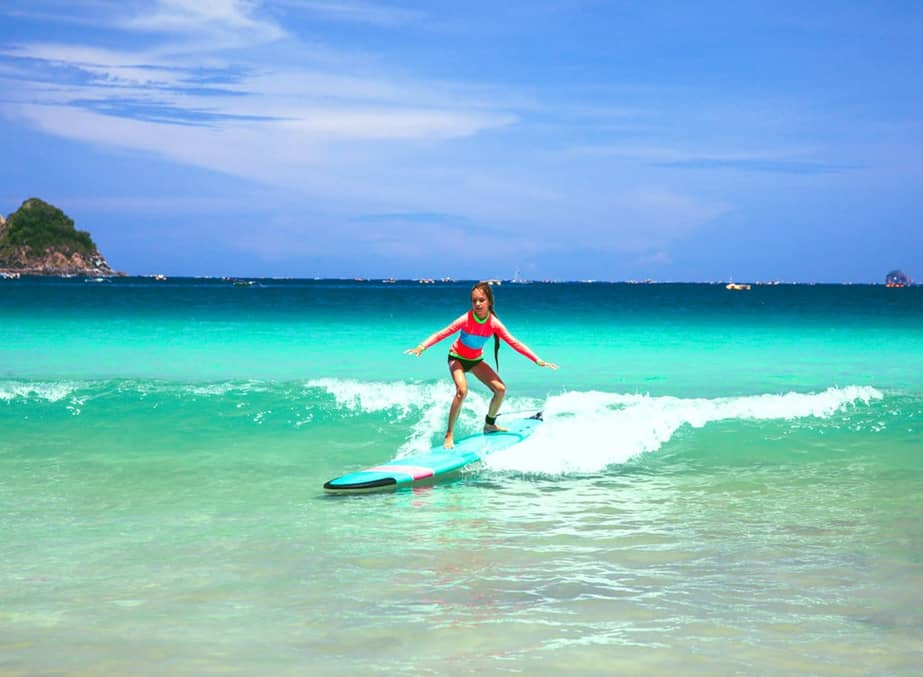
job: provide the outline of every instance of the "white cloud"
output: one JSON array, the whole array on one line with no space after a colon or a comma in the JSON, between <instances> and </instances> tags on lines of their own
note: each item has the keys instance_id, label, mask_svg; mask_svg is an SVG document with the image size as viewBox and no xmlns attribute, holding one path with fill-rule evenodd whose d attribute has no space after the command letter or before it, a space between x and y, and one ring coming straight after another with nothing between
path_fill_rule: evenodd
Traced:
<instances>
[{"instance_id":1,"label":"white cloud","mask_svg":"<svg viewBox=\"0 0 923 677\"><path fill-rule=\"evenodd\" d=\"M195 73L207 67L222 68L226 63L213 60L181 58L163 49L156 49L133 51L115 50L86 45L53 43L30 43L26 44L13 44L0 50L0 54L40 63L52 69L58 69L58 76L78 72L87 77L82 84L76 84L73 77L61 78L62 87L72 88L72 91L85 93L96 85L115 86L138 86L140 94L148 93L160 96L163 88L175 88L190 85L195 79ZM33 87L40 83L47 85L55 81L51 79L55 72L33 73L33 80L24 82L26 87ZM21 78L29 77L24 69L20 69Z\"/></svg>"},{"instance_id":2,"label":"white cloud","mask_svg":"<svg viewBox=\"0 0 923 677\"><path fill-rule=\"evenodd\" d=\"M588 157L603 157L635 159L650 163L680 163L692 160L710 161L720 163L777 162L804 160L815 156L820 150L815 146L785 147L777 147L771 150L761 149L732 149L702 148L659 145L627 144L597 144L572 146L563 151L565 154Z\"/></svg>"},{"instance_id":3,"label":"white cloud","mask_svg":"<svg viewBox=\"0 0 923 677\"><path fill-rule=\"evenodd\" d=\"M326 0L277 0L275 4L305 11L329 19L346 22L365 23L387 26L404 24L421 19L423 15L416 11L367 3Z\"/></svg>"},{"instance_id":4,"label":"white cloud","mask_svg":"<svg viewBox=\"0 0 923 677\"><path fill-rule=\"evenodd\" d=\"M172 34L186 34L199 35L203 34L219 35L225 38L236 37L239 43L270 42L284 37L288 34L274 21L256 16L259 4L248 0L196 0L192 2L185 0L160 0L153 11L140 13L117 22L120 27L131 30L151 31Z\"/></svg>"},{"instance_id":5,"label":"white cloud","mask_svg":"<svg viewBox=\"0 0 923 677\"><path fill-rule=\"evenodd\" d=\"M508 125L516 120L512 115L494 115L453 111L428 110L356 109L349 110L319 109L315 108L304 113L299 119L280 122L280 127L290 129L321 138L341 137L351 139L400 139L447 138L472 135L485 129Z\"/></svg>"},{"instance_id":6,"label":"white cloud","mask_svg":"<svg viewBox=\"0 0 923 677\"><path fill-rule=\"evenodd\" d=\"M213 142L217 135L224 137L223 144L247 145L249 136L260 132L268 138L263 148L299 148L306 142L323 141L329 149L333 142L400 139L426 141L463 137L515 123L518 117L493 101L499 94L460 83L419 80L404 75L392 76L381 66L334 70L337 57L327 50L319 58L329 69L312 66L310 57L319 53L287 39L271 61L262 61L251 50L238 50L232 62L226 48L283 39L288 33L270 19L258 16L261 5L251 0L160 0L153 9L138 11L136 4L110 21L122 29L158 33L158 40L137 51L93 45L38 42L10 45L0 52L30 66L6 69L15 99L33 104L17 109L23 118L54 134L134 149L151 150L143 130L169 142L155 144L157 153L188 163L190 140L199 151L195 164L236 169L224 161L222 149ZM369 17L397 12L359 3L317 2L289 2L309 12L338 12ZM151 118L180 129L149 128ZM69 111L66 117L48 106L60 106ZM341 65L353 61L348 53L340 55ZM68 116L75 119L73 126L61 120ZM252 125L239 124L241 118L250 118ZM169 139L183 139L175 148Z\"/></svg>"},{"instance_id":7,"label":"white cloud","mask_svg":"<svg viewBox=\"0 0 923 677\"><path fill-rule=\"evenodd\" d=\"M296 122L235 120L216 125L193 126L105 115L93 111L56 105L22 104L11 109L42 131L93 144L146 152L178 162L316 194L349 196L360 190L369 196L385 194L391 179L384 177L367 186L354 185L365 171L377 172L382 158L373 159L374 151L350 144L356 141L441 137L470 133L489 124L501 124L503 120L480 120L473 116L412 111L339 111L332 109L317 111ZM333 148L336 140L348 145ZM343 176L344 172L354 178L351 182Z\"/></svg>"},{"instance_id":8,"label":"white cloud","mask_svg":"<svg viewBox=\"0 0 923 677\"><path fill-rule=\"evenodd\" d=\"M11 46L2 53L43 64L29 82L10 74L10 88L24 91L5 111L48 133L93 144L149 153L185 165L201 167L280 187L345 214L380 209L408 208L459 213L491 226L479 234L479 242L496 252L541 251L547 244L531 237L538 219L566 224L566 241L593 242L600 250L639 253L659 250L728 209L727 204L706 202L658 188L623 189L613 196L563 170L558 180L528 164L529 152L519 158L463 159L439 152L440 145L519 123L518 110L536 106L517 92L470 83L418 78L347 53L326 52L319 60L272 21L260 16L255 2L220 0L196 3L162 0L153 10L113 19L121 28L152 33L154 39L137 50L43 42ZM419 241L381 233L364 244L384 256L412 256L414 252L449 247L460 235L442 226L428 229ZM372 7L355 3L290 2L306 12L343 11L370 19ZM245 48L228 54L249 32L266 41L279 40L271 60ZM591 152L630 153L664 161L678 157L667 149L603 148ZM284 256L299 240L280 233L265 247ZM603 118L632 116L634 112L616 107L577 112ZM67 76L54 80L56 70Z\"/></svg>"}]
</instances>

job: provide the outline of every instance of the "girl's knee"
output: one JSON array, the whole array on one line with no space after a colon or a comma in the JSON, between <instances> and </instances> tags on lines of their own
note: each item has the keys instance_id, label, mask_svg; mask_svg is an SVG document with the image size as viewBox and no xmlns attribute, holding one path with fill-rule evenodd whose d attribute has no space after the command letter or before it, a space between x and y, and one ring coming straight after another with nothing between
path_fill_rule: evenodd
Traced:
<instances>
[{"instance_id":1,"label":"girl's knee","mask_svg":"<svg viewBox=\"0 0 923 677\"><path fill-rule=\"evenodd\" d=\"M467 392L467 387L457 386L456 391L455 398L460 401L466 398Z\"/></svg>"},{"instance_id":2,"label":"girl's knee","mask_svg":"<svg viewBox=\"0 0 923 677\"><path fill-rule=\"evenodd\" d=\"M495 394L503 396L506 392L506 386L502 381L494 384L493 391Z\"/></svg>"}]
</instances>

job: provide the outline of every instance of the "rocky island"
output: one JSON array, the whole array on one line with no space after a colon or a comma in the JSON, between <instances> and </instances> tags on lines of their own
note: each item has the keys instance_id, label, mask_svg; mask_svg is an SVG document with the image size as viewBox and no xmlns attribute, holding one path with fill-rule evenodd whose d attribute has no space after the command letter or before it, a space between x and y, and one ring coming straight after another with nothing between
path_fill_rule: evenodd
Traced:
<instances>
[{"instance_id":1,"label":"rocky island","mask_svg":"<svg viewBox=\"0 0 923 677\"><path fill-rule=\"evenodd\" d=\"M98 249L88 232L76 229L73 220L56 207L37 198L30 198L22 203L19 209L5 218L0 214L0 274L6 277L24 275L69 276L79 275L98 276L125 275L113 270Z\"/></svg>"}]
</instances>

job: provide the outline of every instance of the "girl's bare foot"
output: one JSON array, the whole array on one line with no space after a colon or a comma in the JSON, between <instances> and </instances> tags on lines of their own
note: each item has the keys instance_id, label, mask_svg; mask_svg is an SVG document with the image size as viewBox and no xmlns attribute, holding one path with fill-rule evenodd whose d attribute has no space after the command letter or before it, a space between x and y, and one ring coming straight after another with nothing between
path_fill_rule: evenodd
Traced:
<instances>
[{"instance_id":1,"label":"girl's bare foot","mask_svg":"<svg viewBox=\"0 0 923 677\"><path fill-rule=\"evenodd\" d=\"M454 437L452 432L446 432L444 439L444 448L450 449L454 447Z\"/></svg>"}]
</instances>

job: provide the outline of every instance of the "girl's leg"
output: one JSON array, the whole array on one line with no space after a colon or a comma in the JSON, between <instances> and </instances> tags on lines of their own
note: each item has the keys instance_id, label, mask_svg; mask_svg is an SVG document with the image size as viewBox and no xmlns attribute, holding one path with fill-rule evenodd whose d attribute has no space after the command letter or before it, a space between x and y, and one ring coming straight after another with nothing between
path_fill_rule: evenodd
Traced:
<instances>
[{"instance_id":1,"label":"girl's leg","mask_svg":"<svg viewBox=\"0 0 923 677\"><path fill-rule=\"evenodd\" d=\"M479 380L485 384L491 391L493 395L488 408L487 416L492 419L496 418L499 411L506 392L506 388L505 384L492 368L486 362L482 361L473 368L472 370ZM489 432L504 431L505 429L495 424L486 423L484 427L484 432Z\"/></svg>"},{"instance_id":2,"label":"girl's leg","mask_svg":"<svg viewBox=\"0 0 923 677\"><path fill-rule=\"evenodd\" d=\"M449 360L449 368L456 387L456 393L451 404L450 409L447 429L444 440L444 448L454 448L454 426L460 411L463 402L467 394L468 388L466 376L461 364L458 360Z\"/></svg>"}]
</instances>

